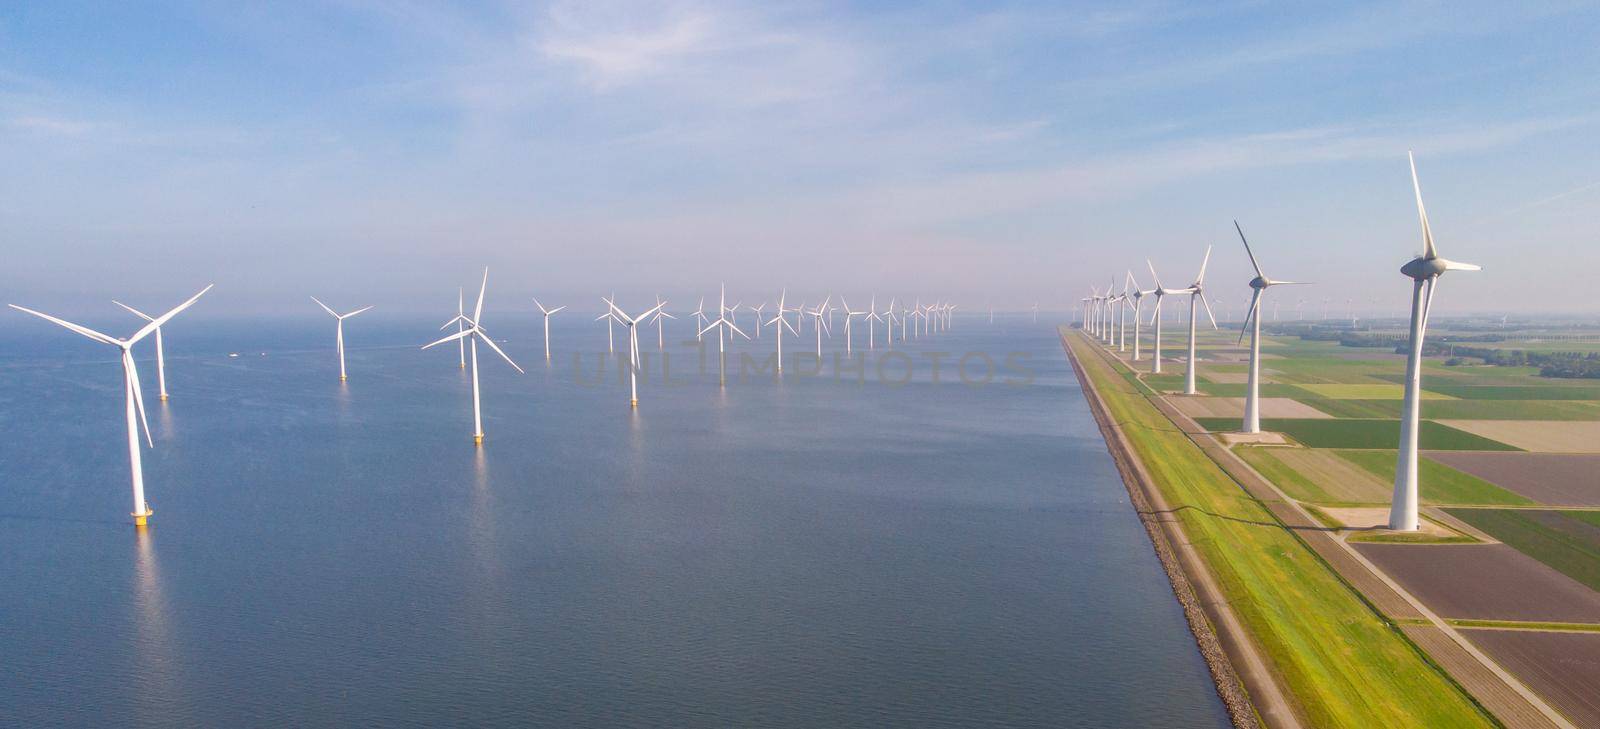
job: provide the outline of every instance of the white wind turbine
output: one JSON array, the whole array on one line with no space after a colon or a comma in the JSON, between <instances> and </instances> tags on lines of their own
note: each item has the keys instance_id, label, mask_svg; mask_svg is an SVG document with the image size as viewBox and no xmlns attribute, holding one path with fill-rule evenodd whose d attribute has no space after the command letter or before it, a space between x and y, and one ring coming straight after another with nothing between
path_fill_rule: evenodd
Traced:
<instances>
[{"instance_id":1,"label":"white wind turbine","mask_svg":"<svg viewBox=\"0 0 1600 729\"><path fill-rule=\"evenodd\" d=\"M1302 284L1298 282L1273 280L1264 274L1238 223L1234 220L1236 228L1245 247L1250 261L1257 275L1248 283L1253 292L1240 337L1241 341L1247 331L1251 337L1249 368L1247 378L1247 390L1242 431L1246 433L1260 433L1259 405L1260 365L1260 342L1261 332L1259 312L1260 302L1270 286Z\"/></svg>"},{"instance_id":2,"label":"white wind turbine","mask_svg":"<svg viewBox=\"0 0 1600 729\"><path fill-rule=\"evenodd\" d=\"M477 349L477 345L481 341L499 355L521 374L525 372L497 346L481 325L481 319L487 280L488 268L484 272L479 296L476 303L473 317L464 321L468 328L423 346L423 350L454 340L470 339L474 426L474 445L481 445L484 436L481 420L481 401Z\"/></svg>"},{"instance_id":3,"label":"white wind turbine","mask_svg":"<svg viewBox=\"0 0 1600 729\"><path fill-rule=\"evenodd\" d=\"M559 306L549 309L542 305L536 297L532 299L541 313L543 318L544 348L547 362L551 359L549 330L550 324L550 317L556 313L567 308L566 305Z\"/></svg>"},{"instance_id":4,"label":"white wind turbine","mask_svg":"<svg viewBox=\"0 0 1600 729\"><path fill-rule=\"evenodd\" d=\"M154 330L157 360L159 391L159 401L167 401L169 398L165 380L164 367L164 348L162 327L159 326ZM147 322L154 321L154 318L138 310L113 299L113 303L143 319Z\"/></svg>"},{"instance_id":5,"label":"white wind turbine","mask_svg":"<svg viewBox=\"0 0 1600 729\"><path fill-rule=\"evenodd\" d=\"M1479 271L1481 266L1448 260L1438 255L1423 202L1413 156L1408 151L1424 245L1423 252L1402 267L1401 272L1413 280L1409 341L1399 449L1389 527L1401 531L1415 531L1418 527L1418 442L1419 438L1421 359L1427 321L1440 279L1445 272L1453 270Z\"/></svg>"},{"instance_id":6,"label":"white wind turbine","mask_svg":"<svg viewBox=\"0 0 1600 729\"><path fill-rule=\"evenodd\" d=\"M791 309L786 308L786 288L780 292L780 298L775 315L772 319L766 322L767 326L776 325L776 351L777 355L776 372L781 375L783 359L782 348L783 330L786 326L792 334L798 337L798 333L793 326L789 324L786 315Z\"/></svg>"},{"instance_id":7,"label":"white wind turbine","mask_svg":"<svg viewBox=\"0 0 1600 729\"><path fill-rule=\"evenodd\" d=\"M754 313L756 320L756 325L755 329L757 338L761 338L762 321L763 317L762 315L767 304L764 300L759 306L752 306L746 305L746 308Z\"/></svg>"},{"instance_id":8,"label":"white wind turbine","mask_svg":"<svg viewBox=\"0 0 1600 729\"><path fill-rule=\"evenodd\" d=\"M1208 246L1197 278L1186 291L1190 296L1189 316L1188 325L1187 362L1184 395L1196 395L1197 363L1197 336L1196 332L1197 314L1197 305L1203 306L1214 329L1218 328L1213 314L1204 293L1203 281L1212 247Z\"/></svg>"},{"instance_id":9,"label":"white wind turbine","mask_svg":"<svg viewBox=\"0 0 1600 729\"><path fill-rule=\"evenodd\" d=\"M369 306L343 314L337 313L315 297L309 297L328 313L336 319L336 347L340 368L340 381L346 380L344 349L344 343L342 331L344 320L373 308Z\"/></svg>"},{"instance_id":10,"label":"white wind turbine","mask_svg":"<svg viewBox=\"0 0 1600 729\"><path fill-rule=\"evenodd\" d=\"M876 298L874 293L869 302L869 308L865 318L868 323L869 329L869 335L868 340L869 346L869 350L875 350L875 322L882 321L882 317L880 317L875 304Z\"/></svg>"},{"instance_id":11,"label":"white wind turbine","mask_svg":"<svg viewBox=\"0 0 1600 729\"><path fill-rule=\"evenodd\" d=\"M719 383L725 383L725 341L731 340L731 334L724 338L724 330L735 332L749 340L748 336L738 329L736 325L723 315L729 310L725 303L725 285L722 285L720 294L718 310L719 314L718 318L699 330L700 336L713 329L718 329L719 357Z\"/></svg>"},{"instance_id":12,"label":"white wind turbine","mask_svg":"<svg viewBox=\"0 0 1600 729\"><path fill-rule=\"evenodd\" d=\"M67 321L30 309L13 304L11 308L45 319L90 339L120 348L124 378L125 410L134 511L132 515L136 526L144 527L153 513L145 499L141 455L138 434L142 424L146 443L153 448L153 441L149 431L136 364L131 351L134 344L158 329L177 314L190 306L213 286L208 284L204 289L168 312L152 319L127 339L119 339Z\"/></svg>"},{"instance_id":13,"label":"white wind turbine","mask_svg":"<svg viewBox=\"0 0 1600 729\"><path fill-rule=\"evenodd\" d=\"M1136 362L1142 359L1141 342L1141 324L1140 317L1142 310L1142 301L1144 297L1154 294L1154 290L1141 290L1137 281L1129 270L1126 275L1127 280L1132 284L1133 290L1129 293L1134 302L1133 316L1134 332L1134 345L1133 360Z\"/></svg>"},{"instance_id":14,"label":"white wind turbine","mask_svg":"<svg viewBox=\"0 0 1600 729\"><path fill-rule=\"evenodd\" d=\"M846 317L845 326L846 348L846 354L848 358L852 353L852 328L851 323L853 318L857 316L864 316L865 312L850 310L845 300L841 295L841 306Z\"/></svg>"},{"instance_id":15,"label":"white wind turbine","mask_svg":"<svg viewBox=\"0 0 1600 729\"><path fill-rule=\"evenodd\" d=\"M702 335L701 331L708 321L704 311L704 297L702 296L699 301L697 308L692 314L696 320L696 324L695 328L697 341L701 341Z\"/></svg>"},{"instance_id":16,"label":"white wind turbine","mask_svg":"<svg viewBox=\"0 0 1600 729\"><path fill-rule=\"evenodd\" d=\"M886 325L886 347L892 349L893 336L896 306L895 308L896 299L892 297L884 313L884 317Z\"/></svg>"},{"instance_id":17,"label":"white wind turbine","mask_svg":"<svg viewBox=\"0 0 1600 729\"><path fill-rule=\"evenodd\" d=\"M1162 304L1165 296L1188 293L1188 289L1167 289L1162 286L1151 262L1147 258L1147 265L1150 269L1155 280L1155 288L1152 292L1156 297L1156 302L1153 310L1152 321L1154 328L1152 374L1161 374Z\"/></svg>"},{"instance_id":18,"label":"white wind turbine","mask_svg":"<svg viewBox=\"0 0 1600 729\"><path fill-rule=\"evenodd\" d=\"M607 321L608 341L608 353L615 354L614 341L614 332L613 327L616 320L611 311L607 310L601 315L595 318L596 321L603 320ZM612 297L616 296L613 291Z\"/></svg>"},{"instance_id":19,"label":"white wind turbine","mask_svg":"<svg viewBox=\"0 0 1600 729\"><path fill-rule=\"evenodd\" d=\"M663 308L666 302L657 295L657 308L654 315L653 321L656 325L658 330L658 351L664 351L664 323L663 319L676 319L676 317L670 314Z\"/></svg>"},{"instance_id":20,"label":"white wind turbine","mask_svg":"<svg viewBox=\"0 0 1600 729\"><path fill-rule=\"evenodd\" d=\"M637 328L640 322L659 312L665 304L658 299L656 306L636 316L630 316L615 305L613 300L603 297L610 311L627 329L629 341L630 367L630 406L636 408L638 400L637 393L637 376L641 362L638 346Z\"/></svg>"},{"instance_id":21,"label":"white wind turbine","mask_svg":"<svg viewBox=\"0 0 1600 729\"><path fill-rule=\"evenodd\" d=\"M807 315L813 317L816 334L816 355L820 363L822 355L822 336L827 326L828 304L831 299L831 294L817 308L803 311Z\"/></svg>"},{"instance_id":22,"label":"white wind turbine","mask_svg":"<svg viewBox=\"0 0 1600 729\"><path fill-rule=\"evenodd\" d=\"M451 323L456 323L458 327L458 333L463 331L465 325L464 306L464 288L458 287L458 313L456 318L450 322L446 322L440 329L447 327ZM464 369L466 365L465 354L465 339L458 339L458 352L459 368Z\"/></svg>"}]
</instances>

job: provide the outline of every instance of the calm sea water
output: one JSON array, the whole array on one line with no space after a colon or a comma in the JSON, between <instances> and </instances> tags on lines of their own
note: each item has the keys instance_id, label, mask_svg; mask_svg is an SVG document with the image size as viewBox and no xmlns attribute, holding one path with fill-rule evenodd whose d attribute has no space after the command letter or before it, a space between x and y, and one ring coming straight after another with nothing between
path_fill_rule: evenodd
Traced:
<instances>
[{"instance_id":1,"label":"calm sea water","mask_svg":"<svg viewBox=\"0 0 1600 729\"><path fill-rule=\"evenodd\" d=\"M7 312L0 349L0 724L727 726L1224 726L1227 719L1049 325L962 317L952 334L900 345L883 372L906 384L878 381L879 346L860 383L853 376L738 377L738 354L767 355L772 338L735 345L726 386L700 367L681 320L668 333L672 382L645 381L636 412L613 373L595 382L606 330L587 315L557 315L554 360L545 364L536 319L486 316L526 376L482 351L486 444L472 447L469 383L452 348L415 349L434 334L428 322L368 315L349 321L348 383L338 382L331 321L176 321L167 333L170 403L156 401L154 361L141 364L155 444L144 460L153 525L142 533L132 528L119 369L113 352L46 323ZM1021 353L1027 384L963 384L948 359L934 383L928 352ZM809 332L785 352L814 347ZM132 325L89 320L120 334ZM985 371L973 356L969 379Z\"/></svg>"}]
</instances>

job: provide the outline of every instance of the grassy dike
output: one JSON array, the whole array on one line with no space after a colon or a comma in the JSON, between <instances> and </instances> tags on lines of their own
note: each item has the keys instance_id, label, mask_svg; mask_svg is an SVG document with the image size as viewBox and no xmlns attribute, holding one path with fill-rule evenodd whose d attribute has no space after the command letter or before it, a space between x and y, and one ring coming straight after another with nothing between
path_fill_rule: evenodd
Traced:
<instances>
[{"instance_id":1,"label":"grassy dike","mask_svg":"<svg viewBox=\"0 0 1600 729\"><path fill-rule=\"evenodd\" d=\"M1227 599L1284 687L1306 725L1360 727L1393 726L1466 727L1498 725L1391 624L1378 615L1263 506L1247 494L1147 400L1145 394L1080 335L1070 332L1064 339L1191 541L1214 575Z\"/></svg>"}]
</instances>

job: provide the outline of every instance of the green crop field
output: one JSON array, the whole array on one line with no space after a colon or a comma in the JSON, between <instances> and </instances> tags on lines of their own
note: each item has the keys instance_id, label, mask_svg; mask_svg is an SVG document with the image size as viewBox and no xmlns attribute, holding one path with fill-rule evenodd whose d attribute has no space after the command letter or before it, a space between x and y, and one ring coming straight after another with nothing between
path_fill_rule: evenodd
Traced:
<instances>
[{"instance_id":1,"label":"green crop field","mask_svg":"<svg viewBox=\"0 0 1600 729\"><path fill-rule=\"evenodd\" d=\"M1402 400L1404 395L1404 387L1398 384L1380 383L1352 384L1348 383L1323 383L1319 384L1300 384L1301 388L1310 392L1317 397L1333 399L1378 400ZM1448 399L1449 396L1423 389L1423 400L1436 399Z\"/></svg>"},{"instance_id":2,"label":"green crop field","mask_svg":"<svg viewBox=\"0 0 1600 729\"><path fill-rule=\"evenodd\" d=\"M1271 512L1243 491L1185 435L1175 430L1134 384L1119 376L1086 339L1074 334L1067 337L1089 377L1190 539L1215 575L1225 595L1310 726L1491 726L1495 723L1393 626L1374 612L1291 532L1276 524Z\"/></svg>"},{"instance_id":3,"label":"green crop field","mask_svg":"<svg viewBox=\"0 0 1600 729\"><path fill-rule=\"evenodd\" d=\"M1247 390L1247 383L1223 383L1197 382L1197 389L1204 394L1219 397L1245 397ZM1297 399L1315 397L1312 393L1294 385L1271 383L1264 383L1260 385L1261 397L1285 397ZM1167 389L1180 390L1182 382L1180 377L1176 386Z\"/></svg>"},{"instance_id":4,"label":"green crop field","mask_svg":"<svg viewBox=\"0 0 1600 729\"><path fill-rule=\"evenodd\" d=\"M1600 402L1576 400L1425 400L1422 404L1422 416L1429 419L1491 420L1600 420ZM1398 418L1401 411L1401 400L1361 400L1314 398L1296 398L1305 404L1339 418L1372 418L1391 419Z\"/></svg>"},{"instance_id":5,"label":"green crop field","mask_svg":"<svg viewBox=\"0 0 1600 729\"><path fill-rule=\"evenodd\" d=\"M1492 400L1600 400L1600 386L1548 385L1531 384L1524 386L1491 386L1463 385L1452 382L1441 383L1431 382L1424 385L1425 390L1444 394L1463 399Z\"/></svg>"},{"instance_id":6,"label":"green crop field","mask_svg":"<svg viewBox=\"0 0 1600 729\"><path fill-rule=\"evenodd\" d=\"M1267 419L1260 420L1263 430L1283 433L1308 446L1316 448L1384 449L1398 449L1400 431L1399 420L1357 419ZM1481 450L1490 451L1521 450L1511 446L1431 421L1424 420L1419 429L1419 447L1426 450ZM1195 419L1202 427L1215 432L1227 432L1239 428L1237 418L1207 418Z\"/></svg>"},{"instance_id":7,"label":"green crop field","mask_svg":"<svg viewBox=\"0 0 1600 729\"><path fill-rule=\"evenodd\" d=\"M1600 512L1585 512L1585 518L1574 518L1567 512L1557 511L1509 509L1450 509L1449 513L1522 552L1592 588L1600 591L1600 528L1595 522Z\"/></svg>"},{"instance_id":8,"label":"green crop field","mask_svg":"<svg viewBox=\"0 0 1600 729\"><path fill-rule=\"evenodd\" d=\"M1421 498L1427 503L1477 505L1522 505L1535 504L1532 500L1484 480L1424 457L1418 463L1418 478ZM1398 451L1366 450L1335 450L1337 455L1384 479L1394 479Z\"/></svg>"}]
</instances>

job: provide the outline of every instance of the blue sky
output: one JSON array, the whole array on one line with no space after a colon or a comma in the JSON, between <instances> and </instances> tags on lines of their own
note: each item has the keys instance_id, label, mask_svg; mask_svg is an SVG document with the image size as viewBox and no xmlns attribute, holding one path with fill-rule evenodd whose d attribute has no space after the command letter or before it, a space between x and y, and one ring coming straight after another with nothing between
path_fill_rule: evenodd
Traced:
<instances>
[{"instance_id":1,"label":"blue sky","mask_svg":"<svg viewBox=\"0 0 1600 729\"><path fill-rule=\"evenodd\" d=\"M639 300L659 291L684 303L724 281L748 298L777 290L950 296L973 307L1067 306L1089 286L1130 269L1148 286L1147 256L1171 284L1192 278L1206 244L1218 245L1207 282L1225 300L1250 277L1230 220L1239 218L1271 275L1320 282L1306 297L1356 298L1362 308L1399 309L1409 292L1397 269L1421 245L1404 152L1415 148L1435 235L1445 255L1485 265L1483 274L1452 274L1439 296L1447 311L1596 311L1586 272L1600 265L1600 10L1592 4L1494 3L1345 4L1181 3L1034 4L601 3L446 5L347 0L282 8L246 3L13 3L0 10L0 230L6 244L0 286L6 301L89 311L113 296L165 302L214 279L216 312L304 306L309 292L341 305L417 311L492 266L492 302L519 307L529 294L584 305L610 289Z\"/></svg>"}]
</instances>

